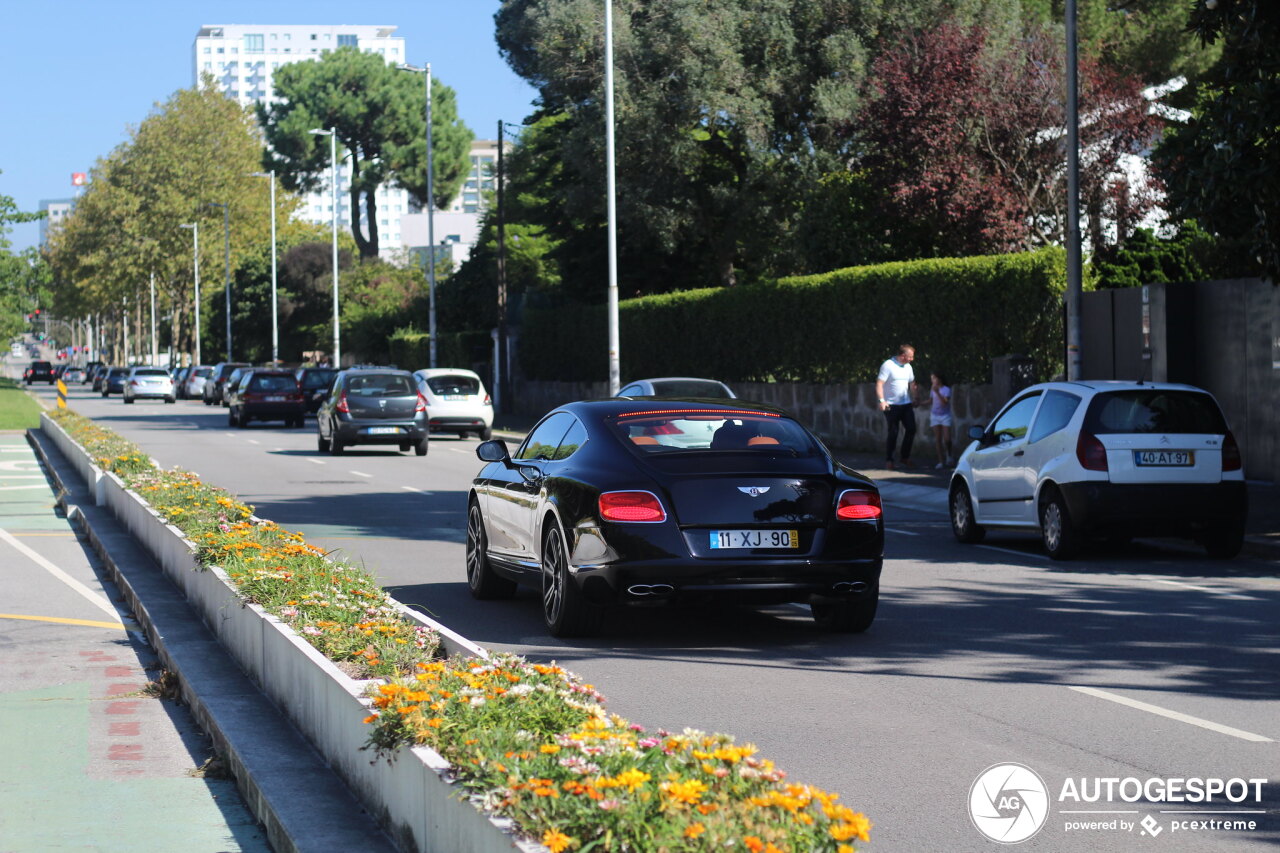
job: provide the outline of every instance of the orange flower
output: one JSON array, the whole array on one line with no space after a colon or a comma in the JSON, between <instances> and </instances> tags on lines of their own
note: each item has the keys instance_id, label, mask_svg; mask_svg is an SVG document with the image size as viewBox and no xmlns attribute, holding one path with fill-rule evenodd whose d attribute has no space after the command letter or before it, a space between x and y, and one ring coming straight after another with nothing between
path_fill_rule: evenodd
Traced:
<instances>
[{"instance_id":1,"label":"orange flower","mask_svg":"<svg viewBox=\"0 0 1280 853\"><path fill-rule=\"evenodd\" d=\"M686 838L694 839L698 837L706 831L706 827L701 822L695 822L687 827L683 833Z\"/></svg>"},{"instance_id":2,"label":"orange flower","mask_svg":"<svg viewBox=\"0 0 1280 853\"><path fill-rule=\"evenodd\" d=\"M543 835L542 842L552 853L561 853L569 847L573 840L572 838L556 830L546 830Z\"/></svg>"},{"instance_id":3,"label":"orange flower","mask_svg":"<svg viewBox=\"0 0 1280 853\"><path fill-rule=\"evenodd\" d=\"M747 836L743 838L743 844L753 853L761 853L765 850L765 845L763 841L757 837L753 836Z\"/></svg>"}]
</instances>

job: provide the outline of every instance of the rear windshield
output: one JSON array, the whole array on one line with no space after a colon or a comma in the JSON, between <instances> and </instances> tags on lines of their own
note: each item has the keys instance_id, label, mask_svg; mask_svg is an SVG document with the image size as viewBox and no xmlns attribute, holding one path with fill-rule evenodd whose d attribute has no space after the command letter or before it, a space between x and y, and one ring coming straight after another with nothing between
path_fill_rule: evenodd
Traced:
<instances>
[{"instance_id":1,"label":"rear windshield","mask_svg":"<svg viewBox=\"0 0 1280 853\"><path fill-rule=\"evenodd\" d=\"M352 376L347 379L346 386L347 393L357 396L375 396L379 397L398 396L415 396L417 392L413 382L407 376L401 375L373 374Z\"/></svg>"},{"instance_id":2,"label":"rear windshield","mask_svg":"<svg viewBox=\"0 0 1280 853\"><path fill-rule=\"evenodd\" d=\"M441 375L427 378L426 383L434 395L474 395L479 394L479 382L476 378L463 375Z\"/></svg>"},{"instance_id":3,"label":"rear windshield","mask_svg":"<svg viewBox=\"0 0 1280 853\"><path fill-rule=\"evenodd\" d=\"M248 390L261 391L294 391L298 388L296 381L292 376L284 375L268 375L254 374L249 383Z\"/></svg>"},{"instance_id":4,"label":"rear windshield","mask_svg":"<svg viewBox=\"0 0 1280 853\"><path fill-rule=\"evenodd\" d=\"M805 429L791 419L759 413L684 410L624 415L612 419L611 426L632 448L646 454L659 454L693 451L721 451L739 453L785 454L807 456L819 453L818 445Z\"/></svg>"},{"instance_id":5,"label":"rear windshield","mask_svg":"<svg viewBox=\"0 0 1280 853\"><path fill-rule=\"evenodd\" d=\"M135 369L132 375L139 376L161 376L168 377L169 375L168 371L157 368L149 368L147 369Z\"/></svg>"},{"instance_id":6,"label":"rear windshield","mask_svg":"<svg viewBox=\"0 0 1280 853\"><path fill-rule=\"evenodd\" d=\"M213 369L209 367L196 368L189 376L204 378L210 378L213 374Z\"/></svg>"},{"instance_id":7,"label":"rear windshield","mask_svg":"<svg viewBox=\"0 0 1280 853\"><path fill-rule=\"evenodd\" d=\"M655 396L717 398L731 398L725 385L717 381L689 379L655 381L652 383Z\"/></svg>"},{"instance_id":8,"label":"rear windshield","mask_svg":"<svg viewBox=\"0 0 1280 853\"><path fill-rule=\"evenodd\" d=\"M1134 433L1208 434L1226 434L1226 423L1215 401L1208 394L1181 390L1138 389L1103 393L1094 398L1086 415L1085 429L1095 435Z\"/></svg>"},{"instance_id":9,"label":"rear windshield","mask_svg":"<svg viewBox=\"0 0 1280 853\"><path fill-rule=\"evenodd\" d=\"M302 382L304 388L309 389L314 389L326 387L332 382L333 377L337 371L333 370L316 369L307 371L304 375Z\"/></svg>"}]
</instances>

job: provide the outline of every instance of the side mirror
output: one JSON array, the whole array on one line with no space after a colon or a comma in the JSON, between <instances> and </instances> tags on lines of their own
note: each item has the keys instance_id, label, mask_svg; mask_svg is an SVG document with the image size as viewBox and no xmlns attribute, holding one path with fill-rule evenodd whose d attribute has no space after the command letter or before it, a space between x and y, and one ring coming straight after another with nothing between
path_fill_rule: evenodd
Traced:
<instances>
[{"instance_id":1,"label":"side mirror","mask_svg":"<svg viewBox=\"0 0 1280 853\"><path fill-rule=\"evenodd\" d=\"M510 463L510 456L506 444L502 440L496 439L482 442L476 447L476 454L479 459L485 462L497 462Z\"/></svg>"},{"instance_id":2,"label":"side mirror","mask_svg":"<svg viewBox=\"0 0 1280 853\"><path fill-rule=\"evenodd\" d=\"M968 432L968 436L973 440L982 441L986 434L985 430L981 427L977 426L971 426Z\"/></svg>"}]
</instances>

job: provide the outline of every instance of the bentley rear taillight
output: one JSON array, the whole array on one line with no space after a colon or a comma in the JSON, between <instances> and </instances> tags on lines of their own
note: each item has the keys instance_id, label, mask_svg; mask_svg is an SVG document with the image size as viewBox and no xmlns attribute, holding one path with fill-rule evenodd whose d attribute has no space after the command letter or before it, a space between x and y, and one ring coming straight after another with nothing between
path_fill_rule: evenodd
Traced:
<instances>
[{"instance_id":1,"label":"bentley rear taillight","mask_svg":"<svg viewBox=\"0 0 1280 853\"><path fill-rule=\"evenodd\" d=\"M599 509L601 517L607 520L625 522L661 522L666 520L666 513L660 501L653 493L645 491L617 491L602 493L599 498Z\"/></svg>"},{"instance_id":2,"label":"bentley rear taillight","mask_svg":"<svg viewBox=\"0 0 1280 853\"><path fill-rule=\"evenodd\" d=\"M837 505L836 514L838 519L845 520L870 520L880 518L882 514L882 507L879 493L874 491L858 490L847 490L841 493Z\"/></svg>"}]
</instances>

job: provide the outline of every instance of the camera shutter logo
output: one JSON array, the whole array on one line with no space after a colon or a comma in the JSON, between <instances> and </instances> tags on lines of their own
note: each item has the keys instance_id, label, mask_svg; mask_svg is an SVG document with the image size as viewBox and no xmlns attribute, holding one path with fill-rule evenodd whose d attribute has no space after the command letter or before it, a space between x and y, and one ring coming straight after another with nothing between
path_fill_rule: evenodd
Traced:
<instances>
[{"instance_id":1,"label":"camera shutter logo","mask_svg":"<svg viewBox=\"0 0 1280 853\"><path fill-rule=\"evenodd\" d=\"M990 766L978 776L970 789L968 807L971 820L978 831L992 841L1008 844L1020 843L1033 837L1045 825L1049 809L1049 793L1043 779L1034 771L1024 765L1013 763L1003 763Z\"/></svg>"}]
</instances>

